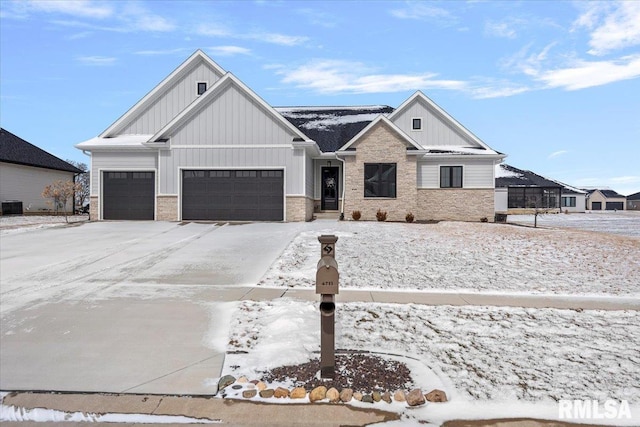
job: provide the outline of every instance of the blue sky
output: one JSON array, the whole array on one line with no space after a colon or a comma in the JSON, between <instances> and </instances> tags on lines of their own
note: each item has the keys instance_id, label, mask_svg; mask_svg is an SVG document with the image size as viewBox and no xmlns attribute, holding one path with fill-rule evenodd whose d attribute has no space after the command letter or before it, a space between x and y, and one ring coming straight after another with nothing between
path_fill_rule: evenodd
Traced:
<instances>
[{"instance_id":1,"label":"blue sky","mask_svg":"<svg viewBox=\"0 0 640 427\"><path fill-rule=\"evenodd\" d=\"M100 134L199 47L223 68L233 73L273 106L384 104L396 107L419 89L494 149L507 154L506 163L579 186L608 186L625 195L640 190L640 2L470 1L417 2L259 1L24 1L0 0L0 126L64 159L90 160L72 145Z\"/></svg>"}]
</instances>

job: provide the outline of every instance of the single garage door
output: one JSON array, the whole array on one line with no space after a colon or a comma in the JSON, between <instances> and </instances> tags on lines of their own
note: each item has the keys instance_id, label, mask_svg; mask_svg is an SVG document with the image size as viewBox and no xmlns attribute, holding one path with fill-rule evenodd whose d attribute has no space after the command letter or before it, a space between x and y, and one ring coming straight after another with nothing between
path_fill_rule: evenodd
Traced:
<instances>
[{"instance_id":1,"label":"single garage door","mask_svg":"<svg viewBox=\"0 0 640 427\"><path fill-rule=\"evenodd\" d=\"M102 176L103 180L103 219L108 220L154 220L155 181L155 172L108 172L104 171Z\"/></svg>"},{"instance_id":2,"label":"single garage door","mask_svg":"<svg viewBox=\"0 0 640 427\"><path fill-rule=\"evenodd\" d=\"M624 202L606 202L606 210L624 210Z\"/></svg>"},{"instance_id":3,"label":"single garage door","mask_svg":"<svg viewBox=\"0 0 640 427\"><path fill-rule=\"evenodd\" d=\"M182 187L182 220L264 221L280 221L284 219L284 174L282 170L184 170L183 174Z\"/></svg>"}]
</instances>

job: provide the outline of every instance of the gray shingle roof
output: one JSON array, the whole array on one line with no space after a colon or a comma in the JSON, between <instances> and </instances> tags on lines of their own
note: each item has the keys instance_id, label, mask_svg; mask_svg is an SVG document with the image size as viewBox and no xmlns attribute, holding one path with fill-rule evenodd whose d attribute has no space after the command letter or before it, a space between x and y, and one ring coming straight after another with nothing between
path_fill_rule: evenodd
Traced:
<instances>
[{"instance_id":1,"label":"gray shingle roof","mask_svg":"<svg viewBox=\"0 0 640 427\"><path fill-rule=\"evenodd\" d=\"M562 188L563 186L558 183L545 178L530 171L526 170L522 170L506 164L500 164L499 166L504 172L501 177L496 173L495 184L496 187L532 187L555 188Z\"/></svg>"},{"instance_id":2,"label":"gray shingle roof","mask_svg":"<svg viewBox=\"0 0 640 427\"><path fill-rule=\"evenodd\" d=\"M628 196L627 195L627 200L640 200L640 192L639 192L632 194Z\"/></svg>"},{"instance_id":3,"label":"gray shingle roof","mask_svg":"<svg viewBox=\"0 0 640 427\"><path fill-rule=\"evenodd\" d=\"M302 132L317 143L322 152L334 152L338 150L381 114L387 115L393 111L393 107L385 106L358 106L356 107L275 107L277 111Z\"/></svg>"},{"instance_id":4,"label":"gray shingle roof","mask_svg":"<svg viewBox=\"0 0 640 427\"><path fill-rule=\"evenodd\" d=\"M76 173L84 172L63 160L41 149L4 129L0 128L0 161L10 163L30 166L71 172Z\"/></svg>"}]
</instances>

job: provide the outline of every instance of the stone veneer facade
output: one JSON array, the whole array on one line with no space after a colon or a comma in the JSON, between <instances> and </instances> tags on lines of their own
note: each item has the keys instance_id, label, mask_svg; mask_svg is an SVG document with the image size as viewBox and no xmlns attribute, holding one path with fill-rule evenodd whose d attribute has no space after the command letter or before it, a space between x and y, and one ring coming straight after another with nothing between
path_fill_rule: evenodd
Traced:
<instances>
[{"instance_id":1,"label":"stone veneer facade","mask_svg":"<svg viewBox=\"0 0 640 427\"><path fill-rule=\"evenodd\" d=\"M90 204L89 209L90 220L95 221L100 219L99 214L99 197L97 196L90 196L89 200Z\"/></svg>"},{"instance_id":2,"label":"stone veneer facade","mask_svg":"<svg viewBox=\"0 0 640 427\"><path fill-rule=\"evenodd\" d=\"M156 220L161 221L178 221L178 197L171 195L160 195L156 197Z\"/></svg>"},{"instance_id":3,"label":"stone veneer facade","mask_svg":"<svg viewBox=\"0 0 640 427\"><path fill-rule=\"evenodd\" d=\"M286 222L309 221L312 219L314 208L314 201L312 198L304 196L286 196Z\"/></svg>"},{"instance_id":4,"label":"stone veneer facade","mask_svg":"<svg viewBox=\"0 0 640 427\"><path fill-rule=\"evenodd\" d=\"M360 211L362 220L376 220L376 214L378 210L387 211L387 221L405 221L406 214L412 212L416 217L417 199L416 176L417 171L416 156L407 154L407 144L399 135L388 127L384 122L380 122L371 129L351 146L356 149L356 155L344 156L346 169L345 198L345 219L350 219L352 212L356 210ZM396 163L396 198L364 198L364 167L365 163Z\"/></svg>"},{"instance_id":5,"label":"stone veneer facade","mask_svg":"<svg viewBox=\"0 0 640 427\"><path fill-rule=\"evenodd\" d=\"M417 202L418 206L416 219L423 220L480 221L484 218L493 223L494 219L495 210L494 203L494 189L471 189L458 188L454 189L417 189Z\"/></svg>"}]
</instances>

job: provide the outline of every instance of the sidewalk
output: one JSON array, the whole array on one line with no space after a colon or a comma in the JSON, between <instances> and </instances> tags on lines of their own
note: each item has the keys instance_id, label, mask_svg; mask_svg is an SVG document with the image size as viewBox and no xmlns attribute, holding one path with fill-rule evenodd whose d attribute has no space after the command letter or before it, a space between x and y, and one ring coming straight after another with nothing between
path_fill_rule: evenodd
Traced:
<instances>
[{"instance_id":1,"label":"sidewalk","mask_svg":"<svg viewBox=\"0 0 640 427\"><path fill-rule=\"evenodd\" d=\"M59 421L68 420L68 422L56 422L56 426L78 426L77 422L71 421L71 417L83 417L93 425L126 426L137 426L142 422L146 425L181 426L208 423L239 426L298 426L302 427L329 426L363 426L400 420L400 414L373 407L365 408L342 404L266 404L235 400L193 396L73 394L30 393L26 392L7 396L3 405L24 408L21 414L27 413L40 421L3 421L3 426L25 427L30 425L39 426L57 416ZM556 421L525 419L492 419L494 420L452 421L445 422L442 427L560 427L578 425ZM34 408L46 409L33 412L26 412ZM590 427L586 424L578 424L582 427ZM118 419L121 421L106 421L110 419ZM173 418L175 423L170 423Z\"/></svg>"},{"instance_id":2,"label":"sidewalk","mask_svg":"<svg viewBox=\"0 0 640 427\"><path fill-rule=\"evenodd\" d=\"M562 295L501 294L457 292L425 291L395 291L373 290L341 290L335 302L364 302L435 305L474 306L492 306L538 308L605 310L640 310L640 298L627 297ZM286 297L308 301L320 301L315 289L252 287L243 289L247 292L237 299L260 301ZM229 292L242 293L241 289L235 288Z\"/></svg>"}]
</instances>

